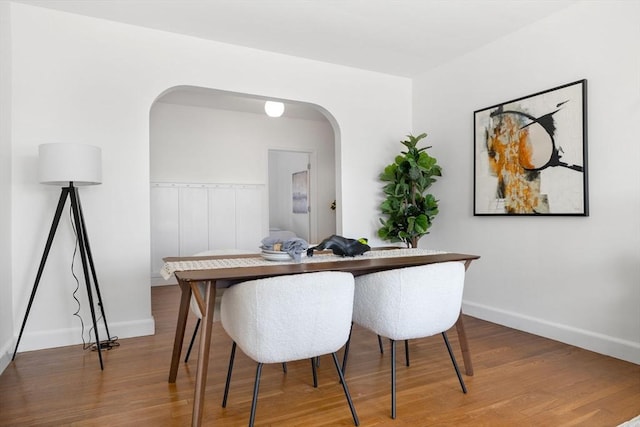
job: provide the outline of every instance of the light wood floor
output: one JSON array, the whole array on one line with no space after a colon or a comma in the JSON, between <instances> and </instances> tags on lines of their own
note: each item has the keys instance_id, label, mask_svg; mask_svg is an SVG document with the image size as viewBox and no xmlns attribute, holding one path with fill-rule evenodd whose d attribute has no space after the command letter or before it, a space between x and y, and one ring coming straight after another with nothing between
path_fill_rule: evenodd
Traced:
<instances>
[{"instance_id":1,"label":"light wood floor","mask_svg":"<svg viewBox=\"0 0 640 427\"><path fill-rule=\"evenodd\" d=\"M640 366L618 360L469 317L465 319L476 375L465 378L469 393L462 393L440 336L411 341L411 367L405 367L399 350L398 379L398 418L394 421L389 418L389 354L379 355L376 337L362 329L354 329L347 374L347 379L362 426L615 426L640 414ZM122 339L120 347L104 353L105 370L100 372L97 354L77 346L20 353L0 377L0 426L44 425L103 426L186 426L190 424L197 350L188 364L181 365L176 384L168 384L167 380L179 295L177 286L152 287L153 314L156 321L156 336ZM256 419L256 425L287 426L353 426L350 413L329 356L322 357L319 373L319 388L313 389L309 361L290 363L286 376L279 366L271 365L264 368ZM248 422L255 366L246 356L238 353L227 409L220 406L226 370L230 341L218 323L214 327L213 344L206 395L205 425L242 426ZM449 334L457 356L462 361L454 328ZM189 323L187 334L193 329Z\"/></svg>"}]
</instances>

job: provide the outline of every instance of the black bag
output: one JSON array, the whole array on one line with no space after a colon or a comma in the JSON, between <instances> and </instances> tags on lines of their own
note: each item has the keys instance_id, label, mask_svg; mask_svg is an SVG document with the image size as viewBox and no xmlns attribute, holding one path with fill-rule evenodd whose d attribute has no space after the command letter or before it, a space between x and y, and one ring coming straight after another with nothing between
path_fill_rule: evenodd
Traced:
<instances>
[{"instance_id":1,"label":"black bag","mask_svg":"<svg viewBox=\"0 0 640 427\"><path fill-rule=\"evenodd\" d=\"M315 250L331 250L335 255L344 256L352 256L361 255L371 249L367 244L365 244L358 240L346 238L342 236L333 235L323 240L323 241L316 246L307 249L307 256L312 257Z\"/></svg>"}]
</instances>

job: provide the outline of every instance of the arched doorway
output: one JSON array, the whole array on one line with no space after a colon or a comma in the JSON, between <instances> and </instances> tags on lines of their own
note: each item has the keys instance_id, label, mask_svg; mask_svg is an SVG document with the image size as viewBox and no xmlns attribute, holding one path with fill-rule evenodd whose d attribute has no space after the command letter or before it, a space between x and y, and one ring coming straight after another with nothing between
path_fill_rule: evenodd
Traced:
<instances>
[{"instance_id":1,"label":"arched doorway","mask_svg":"<svg viewBox=\"0 0 640 427\"><path fill-rule=\"evenodd\" d=\"M331 205L336 199L336 134L332 125L319 107L299 102L285 102L285 114L279 118L266 117L263 110L265 98L195 87L177 87L160 96L152 106L150 116L150 153L152 282L160 282L153 279L164 256L189 255L203 250L223 248L257 249L262 238L268 235L272 225L269 218L270 184L268 163L269 150L307 152L323 178L310 181L314 199L311 209L308 239L317 240L336 232L336 214ZM183 203L190 203L189 207L181 207Z\"/></svg>"}]
</instances>

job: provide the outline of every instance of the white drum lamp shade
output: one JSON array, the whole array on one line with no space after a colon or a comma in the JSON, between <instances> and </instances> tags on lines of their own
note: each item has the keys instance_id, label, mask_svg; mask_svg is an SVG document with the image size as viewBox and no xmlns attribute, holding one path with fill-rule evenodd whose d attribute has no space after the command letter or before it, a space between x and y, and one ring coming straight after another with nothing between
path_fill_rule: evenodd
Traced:
<instances>
[{"instance_id":1,"label":"white drum lamp shade","mask_svg":"<svg viewBox=\"0 0 640 427\"><path fill-rule=\"evenodd\" d=\"M72 143L48 143L39 146L39 182L43 184L66 186L71 182L76 186L96 185L101 183L102 175L101 148L89 145Z\"/></svg>"}]
</instances>

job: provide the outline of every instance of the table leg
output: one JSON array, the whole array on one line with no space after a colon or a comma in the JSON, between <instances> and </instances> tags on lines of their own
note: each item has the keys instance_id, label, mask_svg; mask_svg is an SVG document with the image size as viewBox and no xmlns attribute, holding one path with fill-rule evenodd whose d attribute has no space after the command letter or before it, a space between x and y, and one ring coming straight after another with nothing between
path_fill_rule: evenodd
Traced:
<instances>
[{"instance_id":1,"label":"table leg","mask_svg":"<svg viewBox=\"0 0 640 427\"><path fill-rule=\"evenodd\" d=\"M465 368L465 373L469 376L473 376L473 367L471 359L471 355L468 343L462 315L462 311L459 317L455 324L458 336L460 347L462 352L463 360Z\"/></svg>"},{"instance_id":2,"label":"table leg","mask_svg":"<svg viewBox=\"0 0 640 427\"><path fill-rule=\"evenodd\" d=\"M465 369L465 373L469 376L474 376L473 367L471 359L471 355L469 347L463 320L463 315L461 310L458 320L456 322L456 328L462 353ZM464 262L465 267L465 271L468 270L472 260L468 260Z\"/></svg>"},{"instance_id":3,"label":"table leg","mask_svg":"<svg viewBox=\"0 0 640 427\"><path fill-rule=\"evenodd\" d=\"M169 377L168 383L175 383L177 375L184 336L191 296L191 289L188 283L178 280L181 291L181 297L173 348Z\"/></svg>"},{"instance_id":4,"label":"table leg","mask_svg":"<svg viewBox=\"0 0 640 427\"><path fill-rule=\"evenodd\" d=\"M209 359L210 346L216 294L215 281L209 281L205 287L205 303L206 309L204 310L201 323L202 329L200 333L200 341L196 377L196 381L192 419L192 426L201 426L203 415L203 407Z\"/></svg>"}]
</instances>

